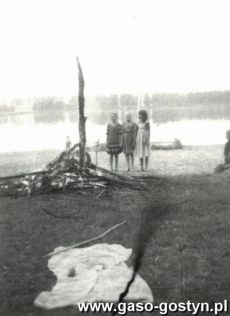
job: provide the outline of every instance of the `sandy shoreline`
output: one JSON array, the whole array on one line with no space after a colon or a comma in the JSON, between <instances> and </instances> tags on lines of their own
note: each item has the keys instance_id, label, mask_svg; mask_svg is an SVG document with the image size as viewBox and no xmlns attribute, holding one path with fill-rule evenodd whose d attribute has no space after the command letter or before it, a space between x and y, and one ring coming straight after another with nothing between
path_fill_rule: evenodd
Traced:
<instances>
[{"instance_id":1,"label":"sandy shoreline","mask_svg":"<svg viewBox=\"0 0 230 316\"><path fill-rule=\"evenodd\" d=\"M157 150L151 152L150 165L148 173L158 175L172 175L195 174L212 173L216 165L223 161L223 146L219 145L215 145L211 146L194 146L186 147L181 150ZM2 153L0 155L0 176L14 175L23 172L30 172L43 169L47 163L54 159L61 151L57 150L43 150L41 151L20 152ZM109 169L109 156L104 152L100 152L98 155L98 165ZM126 172L126 166L124 154L119 154L119 172ZM135 174L139 169L139 162L137 158L135 161ZM90 152L91 158L95 164L96 156L95 152Z\"/></svg>"}]
</instances>

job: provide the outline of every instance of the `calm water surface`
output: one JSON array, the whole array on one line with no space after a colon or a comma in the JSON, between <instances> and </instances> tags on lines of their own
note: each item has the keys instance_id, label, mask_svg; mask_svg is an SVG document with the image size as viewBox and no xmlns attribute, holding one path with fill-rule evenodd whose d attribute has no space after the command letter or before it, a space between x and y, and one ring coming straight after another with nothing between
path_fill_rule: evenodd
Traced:
<instances>
[{"instance_id":1,"label":"calm water surface","mask_svg":"<svg viewBox=\"0 0 230 316\"><path fill-rule=\"evenodd\" d=\"M78 128L77 121L72 119L66 114L59 120L51 122L45 122L41 120L37 121L32 114L19 114L21 115L5 116L0 117L0 131L1 135L0 152L26 151L50 149L61 149L65 147L66 136L70 136L73 143L78 142ZM185 120L181 121L158 124L151 122L151 141L157 142L166 141L172 141L175 137L181 140L184 145L202 145L223 144L225 141L225 131L230 128L230 120ZM87 138L88 144L93 144L98 140L105 143L106 124L101 124L90 121L90 116L87 122Z\"/></svg>"}]
</instances>

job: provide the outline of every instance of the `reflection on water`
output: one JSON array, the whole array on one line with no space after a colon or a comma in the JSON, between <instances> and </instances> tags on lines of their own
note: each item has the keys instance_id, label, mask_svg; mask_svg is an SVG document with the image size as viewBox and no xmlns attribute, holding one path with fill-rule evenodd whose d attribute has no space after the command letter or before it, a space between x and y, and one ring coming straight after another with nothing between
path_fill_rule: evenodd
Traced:
<instances>
[{"instance_id":1,"label":"reflection on water","mask_svg":"<svg viewBox=\"0 0 230 316\"><path fill-rule=\"evenodd\" d=\"M34 112L34 122L37 123L56 123L62 121L64 121L64 112L60 111L51 111L53 112L47 111L49 112Z\"/></svg>"},{"instance_id":2,"label":"reflection on water","mask_svg":"<svg viewBox=\"0 0 230 316\"><path fill-rule=\"evenodd\" d=\"M24 151L50 149L65 149L66 136L70 136L72 143L78 141L78 116L76 112L64 112L60 111L60 113L51 113L47 112L42 114L34 113L0 116L0 131L3 136L0 145L0 152ZM200 145L223 144L225 141L225 131L230 128L230 120L206 120L190 120L172 121L164 123L151 122L151 141L172 141L175 137L181 140L184 145ZM91 113L88 117L86 125L87 129L87 138L88 144L93 144L98 140L105 143L106 131L106 125L108 117L105 113Z\"/></svg>"},{"instance_id":3,"label":"reflection on water","mask_svg":"<svg viewBox=\"0 0 230 316\"><path fill-rule=\"evenodd\" d=\"M0 116L0 126L2 124L6 124L8 121L8 116Z\"/></svg>"}]
</instances>

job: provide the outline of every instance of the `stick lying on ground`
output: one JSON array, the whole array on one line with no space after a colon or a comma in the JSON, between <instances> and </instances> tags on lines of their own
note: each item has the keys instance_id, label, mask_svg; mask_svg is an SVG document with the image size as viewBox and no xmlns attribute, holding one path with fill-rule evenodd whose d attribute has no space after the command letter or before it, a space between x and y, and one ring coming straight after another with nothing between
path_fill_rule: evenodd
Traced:
<instances>
[{"instance_id":1,"label":"stick lying on ground","mask_svg":"<svg viewBox=\"0 0 230 316\"><path fill-rule=\"evenodd\" d=\"M25 173L18 174L9 176L0 177L0 181L14 179L20 178L33 175L42 175L47 173L47 171L41 170L42 171L37 171Z\"/></svg>"},{"instance_id":2,"label":"stick lying on ground","mask_svg":"<svg viewBox=\"0 0 230 316\"><path fill-rule=\"evenodd\" d=\"M46 254L44 257L55 255L69 250L75 248L89 243L93 241L95 241L103 237L112 231L125 224L126 222L127 221L122 221L124 222L119 223L107 230L105 232L98 236L90 239L73 245L65 248L59 251L56 251Z\"/></svg>"},{"instance_id":3,"label":"stick lying on ground","mask_svg":"<svg viewBox=\"0 0 230 316\"><path fill-rule=\"evenodd\" d=\"M100 198L99 197L105 192L105 189L104 189L97 195L96 200Z\"/></svg>"},{"instance_id":4,"label":"stick lying on ground","mask_svg":"<svg viewBox=\"0 0 230 316\"><path fill-rule=\"evenodd\" d=\"M41 210L50 216L60 219L76 219L74 220L78 219L78 217L69 215L63 216L57 215L53 213L50 212L50 211L43 207Z\"/></svg>"}]
</instances>

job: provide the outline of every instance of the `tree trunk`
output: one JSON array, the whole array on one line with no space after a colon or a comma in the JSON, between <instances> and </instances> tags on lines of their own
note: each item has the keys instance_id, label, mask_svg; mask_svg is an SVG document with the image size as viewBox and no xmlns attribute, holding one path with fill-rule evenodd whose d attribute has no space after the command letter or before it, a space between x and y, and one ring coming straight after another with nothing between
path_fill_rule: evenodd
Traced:
<instances>
[{"instance_id":1,"label":"tree trunk","mask_svg":"<svg viewBox=\"0 0 230 316\"><path fill-rule=\"evenodd\" d=\"M79 160L80 170L84 167L85 163L85 155L86 135L86 131L85 127L86 119L84 112L85 101L84 96L84 88L85 84L83 75L80 63L78 58L77 57L78 73L79 88L78 92L79 120Z\"/></svg>"}]
</instances>

